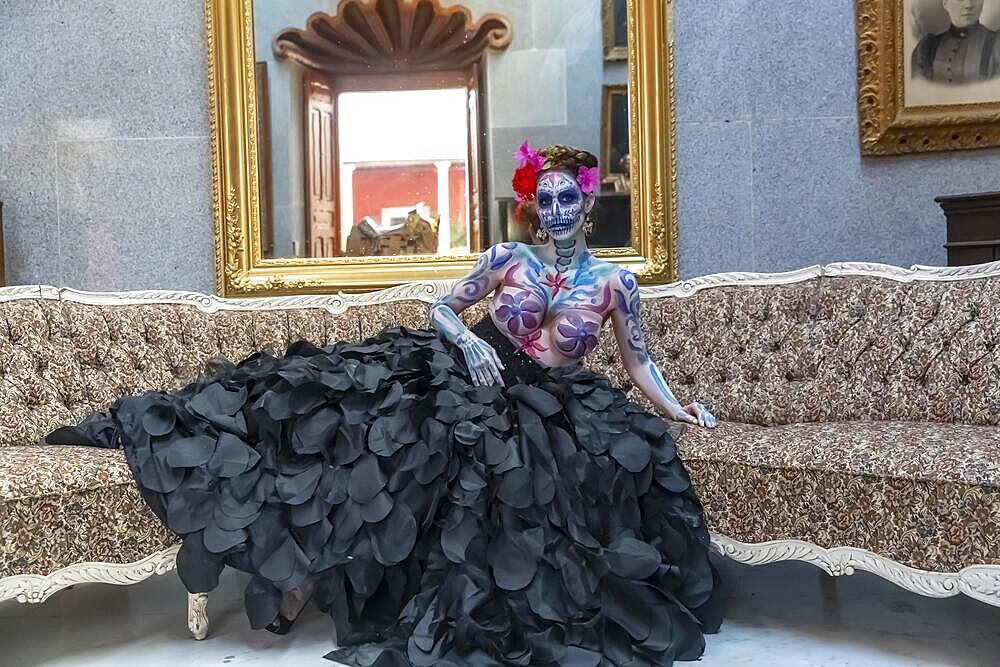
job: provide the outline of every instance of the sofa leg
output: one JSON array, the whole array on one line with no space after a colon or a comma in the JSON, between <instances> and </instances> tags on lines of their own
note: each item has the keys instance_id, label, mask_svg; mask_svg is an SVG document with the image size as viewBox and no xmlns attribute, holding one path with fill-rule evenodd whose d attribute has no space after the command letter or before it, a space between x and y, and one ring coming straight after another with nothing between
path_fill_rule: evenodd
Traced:
<instances>
[{"instance_id":1,"label":"sofa leg","mask_svg":"<svg viewBox=\"0 0 1000 667\"><path fill-rule=\"evenodd\" d=\"M189 592L188 597L188 626L193 635L196 640L203 640L207 635L209 625L208 620L207 611L208 595L204 593L193 594Z\"/></svg>"}]
</instances>

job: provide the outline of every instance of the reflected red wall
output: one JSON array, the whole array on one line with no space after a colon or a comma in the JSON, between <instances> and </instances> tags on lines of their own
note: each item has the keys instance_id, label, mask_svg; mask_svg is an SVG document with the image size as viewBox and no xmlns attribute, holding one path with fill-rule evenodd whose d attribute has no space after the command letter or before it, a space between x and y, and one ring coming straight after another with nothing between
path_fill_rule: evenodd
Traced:
<instances>
[{"instance_id":1,"label":"reflected red wall","mask_svg":"<svg viewBox=\"0 0 1000 667\"><path fill-rule=\"evenodd\" d=\"M383 208L409 207L423 201L430 209L433 216L438 215L437 184L437 169L431 163L414 165L357 167L353 173L354 224L367 215L380 222ZM465 165L453 165L449 171L449 195L452 220L464 221L468 205L466 190L466 174Z\"/></svg>"},{"instance_id":2,"label":"reflected red wall","mask_svg":"<svg viewBox=\"0 0 1000 667\"><path fill-rule=\"evenodd\" d=\"M383 208L412 206L421 201L425 203L436 213L437 207L437 170L431 164L384 167L361 167L354 170L353 177L354 209L355 224L365 216L370 216L377 221L381 221L381 214Z\"/></svg>"}]
</instances>

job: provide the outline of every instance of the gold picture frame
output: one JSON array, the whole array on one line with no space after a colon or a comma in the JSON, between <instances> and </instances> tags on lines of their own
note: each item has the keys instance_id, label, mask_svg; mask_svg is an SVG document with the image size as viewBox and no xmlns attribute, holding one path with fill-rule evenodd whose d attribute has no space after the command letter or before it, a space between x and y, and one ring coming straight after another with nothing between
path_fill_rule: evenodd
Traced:
<instances>
[{"instance_id":1,"label":"gold picture frame","mask_svg":"<svg viewBox=\"0 0 1000 667\"><path fill-rule=\"evenodd\" d=\"M1000 145L1000 100L970 103L934 103L930 100L907 104L907 85L913 85L912 54L914 12L924 5L914 5L915 0L856 0L857 68L860 148L863 156L879 156L912 153L983 148Z\"/></svg>"},{"instance_id":2,"label":"gold picture frame","mask_svg":"<svg viewBox=\"0 0 1000 667\"><path fill-rule=\"evenodd\" d=\"M619 85L603 85L602 92L601 137L600 161L603 178L612 174L627 175L620 165L615 163L613 157L616 153L614 144L615 140L615 105L616 101L624 101L627 106L628 85Z\"/></svg>"},{"instance_id":3,"label":"gold picture frame","mask_svg":"<svg viewBox=\"0 0 1000 667\"><path fill-rule=\"evenodd\" d=\"M606 61L623 61L628 59L629 53L627 43L631 41L626 34L625 45L619 40L621 28L615 11L623 5L627 6L627 0L602 0L602 17L604 57Z\"/></svg>"},{"instance_id":4,"label":"gold picture frame","mask_svg":"<svg viewBox=\"0 0 1000 667\"><path fill-rule=\"evenodd\" d=\"M477 256L418 257L359 257L272 259L262 257L261 244L254 41L253 0L206 0L206 36L208 48L217 289L222 296L244 296L369 291L417 280L454 279L471 271ZM627 0L630 138L633 177L631 181L633 244L629 247L602 249L594 253L630 269L647 285L677 280L676 169L675 161L674 64L670 1L659 0Z\"/></svg>"}]
</instances>

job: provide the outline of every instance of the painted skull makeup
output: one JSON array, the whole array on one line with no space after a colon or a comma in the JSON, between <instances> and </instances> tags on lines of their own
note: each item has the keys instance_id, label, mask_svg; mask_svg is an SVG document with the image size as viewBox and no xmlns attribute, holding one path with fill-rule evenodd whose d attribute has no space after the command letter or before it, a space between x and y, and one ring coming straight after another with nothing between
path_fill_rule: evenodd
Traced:
<instances>
[{"instance_id":1,"label":"painted skull makeup","mask_svg":"<svg viewBox=\"0 0 1000 667\"><path fill-rule=\"evenodd\" d=\"M555 240L571 239L578 231L584 222L584 196L575 179L560 170L546 173L538 179L536 195L538 214L541 226Z\"/></svg>"}]
</instances>

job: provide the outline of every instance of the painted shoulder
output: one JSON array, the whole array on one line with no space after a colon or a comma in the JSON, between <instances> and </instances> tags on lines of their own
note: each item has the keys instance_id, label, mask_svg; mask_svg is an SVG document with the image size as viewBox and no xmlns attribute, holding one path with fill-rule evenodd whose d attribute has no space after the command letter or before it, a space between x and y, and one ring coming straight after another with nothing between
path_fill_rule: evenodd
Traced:
<instances>
[{"instance_id":1,"label":"painted shoulder","mask_svg":"<svg viewBox=\"0 0 1000 667\"><path fill-rule=\"evenodd\" d=\"M612 262L599 259L590 253L590 257L586 265L587 270L594 275L614 281L616 274L622 268Z\"/></svg>"},{"instance_id":2,"label":"painted shoulder","mask_svg":"<svg viewBox=\"0 0 1000 667\"><path fill-rule=\"evenodd\" d=\"M483 252L480 258L480 263L485 265L490 271L495 271L506 268L513 261L524 256L530 252L525 244L516 242L505 242L492 246Z\"/></svg>"},{"instance_id":3,"label":"painted shoulder","mask_svg":"<svg viewBox=\"0 0 1000 667\"><path fill-rule=\"evenodd\" d=\"M629 269L611 264L615 272L613 280L613 287L621 290L627 293L638 292L638 280L633 272Z\"/></svg>"},{"instance_id":4,"label":"painted shoulder","mask_svg":"<svg viewBox=\"0 0 1000 667\"><path fill-rule=\"evenodd\" d=\"M637 279L633 272L625 268L616 266L616 272L610 280L611 287L614 294L615 308L627 316L635 316L638 312L640 298Z\"/></svg>"},{"instance_id":5,"label":"painted shoulder","mask_svg":"<svg viewBox=\"0 0 1000 667\"><path fill-rule=\"evenodd\" d=\"M509 252L512 252L518 255L526 255L533 254L533 246L525 243L511 241L498 244L493 248L501 248Z\"/></svg>"}]
</instances>

